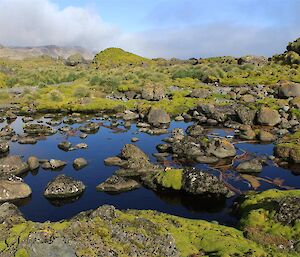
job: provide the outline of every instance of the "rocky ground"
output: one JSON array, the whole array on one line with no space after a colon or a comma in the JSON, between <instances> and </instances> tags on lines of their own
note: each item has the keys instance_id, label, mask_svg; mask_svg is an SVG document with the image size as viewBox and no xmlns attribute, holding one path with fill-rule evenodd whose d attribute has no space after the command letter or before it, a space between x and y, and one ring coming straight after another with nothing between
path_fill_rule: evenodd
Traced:
<instances>
[{"instance_id":1,"label":"rocky ground","mask_svg":"<svg viewBox=\"0 0 300 257\"><path fill-rule=\"evenodd\" d=\"M239 229L223 226L216 223L197 220L191 220L177 217L153 211L138 211L134 210L120 211L111 206L105 205L95 210L81 213L71 219L58 222L52 222L38 223L25 220L22 215L13 204L5 203L0 206L0 248L1 256L6 257L14 256L19 257L62 256L66 257L83 256L87 257L98 256L254 256L299 256L300 252L299 229L299 208L300 194L297 190L288 192L276 190L270 190L259 194L255 193L246 195L239 203L236 211L241 217Z\"/></svg>"}]
</instances>

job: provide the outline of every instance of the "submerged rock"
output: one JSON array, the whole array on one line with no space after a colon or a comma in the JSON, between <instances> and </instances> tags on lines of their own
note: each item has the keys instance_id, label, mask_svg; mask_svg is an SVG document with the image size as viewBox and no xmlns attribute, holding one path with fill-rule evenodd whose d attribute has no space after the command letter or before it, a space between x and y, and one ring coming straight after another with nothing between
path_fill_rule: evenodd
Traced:
<instances>
[{"instance_id":1,"label":"submerged rock","mask_svg":"<svg viewBox=\"0 0 300 257\"><path fill-rule=\"evenodd\" d=\"M251 159L253 160L245 161L241 163L237 166L236 170L241 173L256 173L261 172L263 167L260 161L256 159Z\"/></svg>"},{"instance_id":2,"label":"submerged rock","mask_svg":"<svg viewBox=\"0 0 300 257\"><path fill-rule=\"evenodd\" d=\"M44 196L47 198L65 198L74 197L79 195L83 193L85 189L85 185L80 181L64 175L59 175L47 184L46 188L44 192Z\"/></svg>"},{"instance_id":3,"label":"submerged rock","mask_svg":"<svg viewBox=\"0 0 300 257\"><path fill-rule=\"evenodd\" d=\"M28 197L32 194L31 188L25 183L24 183L22 179L13 175L4 175L0 176L0 202L9 201L27 198Z\"/></svg>"},{"instance_id":4,"label":"submerged rock","mask_svg":"<svg viewBox=\"0 0 300 257\"><path fill-rule=\"evenodd\" d=\"M37 143L37 139L32 137L21 137L18 139L18 143L21 144L35 144Z\"/></svg>"},{"instance_id":5,"label":"submerged rock","mask_svg":"<svg viewBox=\"0 0 300 257\"><path fill-rule=\"evenodd\" d=\"M119 176L113 175L104 182L103 182L96 187L96 188L98 191L102 191L114 193L119 193L136 189L140 187L140 184L136 181L132 179L126 178Z\"/></svg>"},{"instance_id":6,"label":"submerged rock","mask_svg":"<svg viewBox=\"0 0 300 257\"><path fill-rule=\"evenodd\" d=\"M19 175L28 171L29 167L27 163L22 160L20 156L6 156L8 157L1 158L0 161L0 174L10 174Z\"/></svg>"}]
</instances>

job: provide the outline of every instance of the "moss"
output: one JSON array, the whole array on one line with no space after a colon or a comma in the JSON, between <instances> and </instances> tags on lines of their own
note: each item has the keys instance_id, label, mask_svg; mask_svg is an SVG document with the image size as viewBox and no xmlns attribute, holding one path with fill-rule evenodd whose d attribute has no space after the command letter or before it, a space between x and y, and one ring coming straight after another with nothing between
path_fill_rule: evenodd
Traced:
<instances>
[{"instance_id":1,"label":"moss","mask_svg":"<svg viewBox=\"0 0 300 257\"><path fill-rule=\"evenodd\" d=\"M157 174L155 178L160 185L165 188L177 190L180 190L182 186L182 178L183 170L181 169L171 169L163 171L162 171Z\"/></svg>"},{"instance_id":2,"label":"moss","mask_svg":"<svg viewBox=\"0 0 300 257\"><path fill-rule=\"evenodd\" d=\"M291 190L287 191L273 190L269 190L264 192L256 194L248 194L243 201L240 206L240 210L242 217L240 221L240 225L242 229L247 230L251 229L255 231L256 237L272 238L273 241L284 241L289 242L289 240L297 240L297 238L300 238L300 221L298 221L293 225L285 225L280 223L276 221L275 217L276 211L276 204L275 200L279 200L285 197L292 197L290 196L300 197L300 190ZM252 239L255 240L255 235Z\"/></svg>"},{"instance_id":3,"label":"moss","mask_svg":"<svg viewBox=\"0 0 300 257\"><path fill-rule=\"evenodd\" d=\"M4 241L0 241L0 252L4 251L7 247L7 245Z\"/></svg>"},{"instance_id":4,"label":"moss","mask_svg":"<svg viewBox=\"0 0 300 257\"><path fill-rule=\"evenodd\" d=\"M30 257L30 256L26 249L21 249L17 250L17 251L15 255L15 257Z\"/></svg>"}]
</instances>

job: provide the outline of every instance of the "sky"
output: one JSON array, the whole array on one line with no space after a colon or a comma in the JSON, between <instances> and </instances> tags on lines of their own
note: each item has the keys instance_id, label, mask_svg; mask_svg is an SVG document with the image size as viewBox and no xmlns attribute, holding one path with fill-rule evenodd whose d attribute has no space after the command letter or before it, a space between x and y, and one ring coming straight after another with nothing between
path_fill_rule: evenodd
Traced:
<instances>
[{"instance_id":1,"label":"sky","mask_svg":"<svg viewBox=\"0 0 300 257\"><path fill-rule=\"evenodd\" d=\"M241 56L248 54L270 56L284 51L287 43L300 37L300 0L86 0L0 0L0 44L7 46L39 46L43 45L80 46L95 51L99 51L109 47L120 47L127 51L151 58L159 57L170 58L174 57L181 58L220 56L228 55Z\"/></svg>"}]
</instances>

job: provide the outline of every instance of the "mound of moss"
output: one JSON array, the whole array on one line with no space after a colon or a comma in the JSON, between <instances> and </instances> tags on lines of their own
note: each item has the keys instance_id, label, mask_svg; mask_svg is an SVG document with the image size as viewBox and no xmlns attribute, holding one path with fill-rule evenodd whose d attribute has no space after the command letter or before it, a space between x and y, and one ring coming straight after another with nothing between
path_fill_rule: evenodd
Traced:
<instances>
[{"instance_id":1,"label":"mound of moss","mask_svg":"<svg viewBox=\"0 0 300 257\"><path fill-rule=\"evenodd\" d=\"M93 60L95 64L101 67L109 67L130 66L140 66L144 64L150 63L150 60L146 58L137 55L129 52L127 52L120 48L107 48L96 55Z\"/></svg>"},{"instance_id":2,"label":"mound of moss","mask_svg":"<svg viewBox=\"0 0 300 257\"><path fill-rule=\"evenodd\" d=\"M300 248L300 190L294 190L282 191L273 189L275 190L270 190L260 193L248 194L240 205L239 210L241 214L240 228L245 231L246 237L257 242L258 243L267 247L274 247L284 249L286 250L295 256L299 256Z\"/></svg>"}]
</instances>

